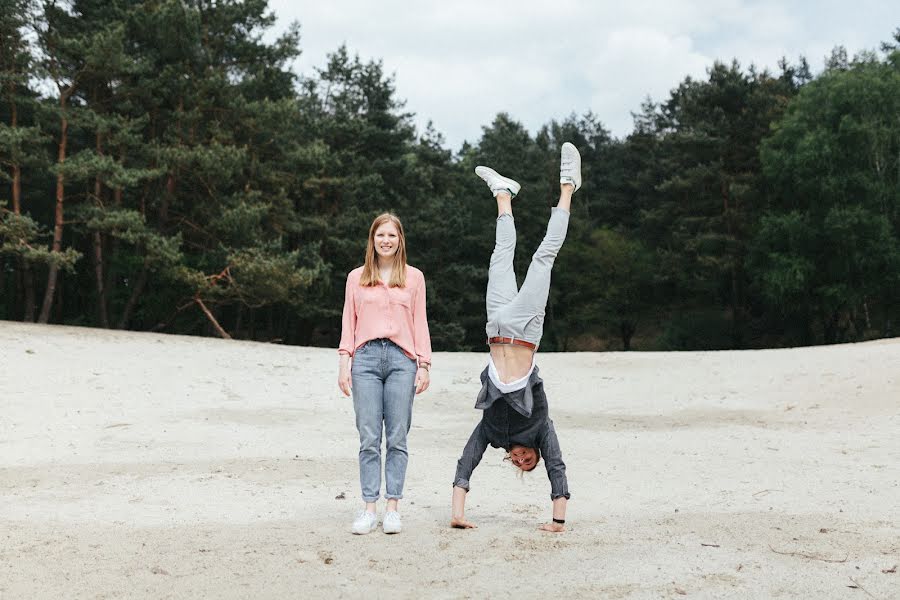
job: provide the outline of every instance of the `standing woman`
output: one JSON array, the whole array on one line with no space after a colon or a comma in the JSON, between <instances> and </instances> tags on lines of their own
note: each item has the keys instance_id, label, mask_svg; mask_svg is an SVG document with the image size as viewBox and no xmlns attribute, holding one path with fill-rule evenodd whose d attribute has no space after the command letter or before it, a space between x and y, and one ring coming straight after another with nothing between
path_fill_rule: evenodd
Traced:
<instances>
[{"instance_id":1,"label":"standing woman","mask_svg":"<svg viewBox=\"0 0 900 600\"><path fill-rule=\"evenodd\" d=\"M405 239L402 224L396 216L386 213L375 218L370 228L364 265L348 273L343 313L338 386L347 397L352 394L360 440L359 463L361 489L365 507L351 525L353 534L366 534L377 528L376 502L381 492L381 442L383 429L386 437L385 484L386 510L383 521L383 532L399 533L403 527L397 507L402 496L408 459L407 436L410 427L414 395L425 391L430 383L431 345L426 313L426 291L423 273L406 263Z\"/></svg>"}]
</instances>

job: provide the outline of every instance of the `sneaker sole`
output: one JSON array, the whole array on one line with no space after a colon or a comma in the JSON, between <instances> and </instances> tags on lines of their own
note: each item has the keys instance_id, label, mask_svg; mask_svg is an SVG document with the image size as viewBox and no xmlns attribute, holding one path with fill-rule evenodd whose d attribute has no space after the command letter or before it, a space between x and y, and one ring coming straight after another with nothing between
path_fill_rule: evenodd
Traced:
<instances>
[{"instance_id":1,"label":"sneaker sole","mask_svg":"<svg viewBox=\"0 0 900 600\"><path fill-rule=\"evenodd\" d=\"M366 531L361 531L351 530L352 534L357 535L365 535L370 533L375 530L378 527L376 526Z\"/></svg>"},{"instance_id":2,"label":"sneaker sole","mask_svg":"<svg viewBox=\"0 0 900 600\"><path fill-rule=\"evenodd\" d=\"M376 530L378 524L377 519L368 530L358 531L351 527L351 533L355 535L365 535L370 533Z\"/></svg>"},{"instance_id":3,"label":"sneaker sole","mask_svg":"<svg viewBox=\"0 0 900 600\"><path fill-rule=\"evenodd\" d=\"M581 180L581 158L580 153L574 145L569 142L565 142L561 148L561 157L565 150L569 149L574 156L573 158L578 167L577 169L578 175ZM573 181L574 186L576 192L581 186L581 181Z\"/></svg>"},{"instance_id":4,"label":"sneaker sole","mask_svg":"<svg viewBox=\"0 0 900 600\"><path fill-rule=\"evenodd\" d=\"M494 170L488 167L482 166L477 166L475 170L476 175L483 179L487 183L488 179L493 177L497 179L501 182L511 191L513 196L517 195L521 188L521 185L516 181L506 177L502 176Z\"/></svg>"}]
</instances>

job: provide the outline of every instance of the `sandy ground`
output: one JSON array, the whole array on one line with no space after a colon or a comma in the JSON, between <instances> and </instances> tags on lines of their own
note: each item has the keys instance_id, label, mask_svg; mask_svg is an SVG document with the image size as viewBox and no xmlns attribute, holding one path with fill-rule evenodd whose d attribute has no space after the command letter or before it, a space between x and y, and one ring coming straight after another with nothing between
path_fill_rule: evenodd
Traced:
<instances>
[{"instance_id":1,"label":"sandy ground","mask_svg":"<svg viewBox=\"0 0 900 600\"><path fill-rule=\"evenodd\" d=\"M472 408L484 354L436 354L432 388L416 400L402 535L352 536L348 526L360 505L352 404L337 392L335 351L206 339L0 322L0 598L609 598L900 598L900 339L854 345L748 352L548 354L539 359L569 472L569 531L552 535L535 529L550 516L549 485L541 469L519 481L498 450L489 450L473 478L467 514L480 528L466 532L447 528L454 462L480 414Z\"/></svg>"}]
</instances>

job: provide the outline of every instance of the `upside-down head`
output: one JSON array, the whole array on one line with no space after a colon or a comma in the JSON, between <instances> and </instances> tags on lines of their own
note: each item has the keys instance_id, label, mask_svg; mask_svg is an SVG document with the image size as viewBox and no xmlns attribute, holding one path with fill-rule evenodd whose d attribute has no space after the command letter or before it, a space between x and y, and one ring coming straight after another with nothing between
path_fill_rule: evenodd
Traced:
<instances>
[{"instance_id":1,"label":"upside-down head","mask_svg":"<svg viewBox=\"0 0 900 600\"><path fill-rule=\"evenodd\" d=\"M533 470L538 464L541 458L539 449L535 448L527 447L520 445L512 445L509 450L506 459L510 461L515 466L525 472Z\"/></svg>"}]
</instances>

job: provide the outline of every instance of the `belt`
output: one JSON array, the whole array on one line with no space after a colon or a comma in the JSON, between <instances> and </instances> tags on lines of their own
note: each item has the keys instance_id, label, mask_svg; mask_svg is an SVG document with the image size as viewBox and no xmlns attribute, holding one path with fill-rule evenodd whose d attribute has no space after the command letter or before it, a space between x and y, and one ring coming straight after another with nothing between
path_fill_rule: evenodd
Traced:
<instances>
[{"instance_id":1,"label":"belt","mask_svg":"<svg viewBox=\"0 0 900 600\"><path fill-rule=\"evenodd\" d=\"M487 344L509 344L522 346L534 350L537 348L537 345L527 341L521 339L506 337L492 337L487 339Z\"/></svg>"}]
</instances>

